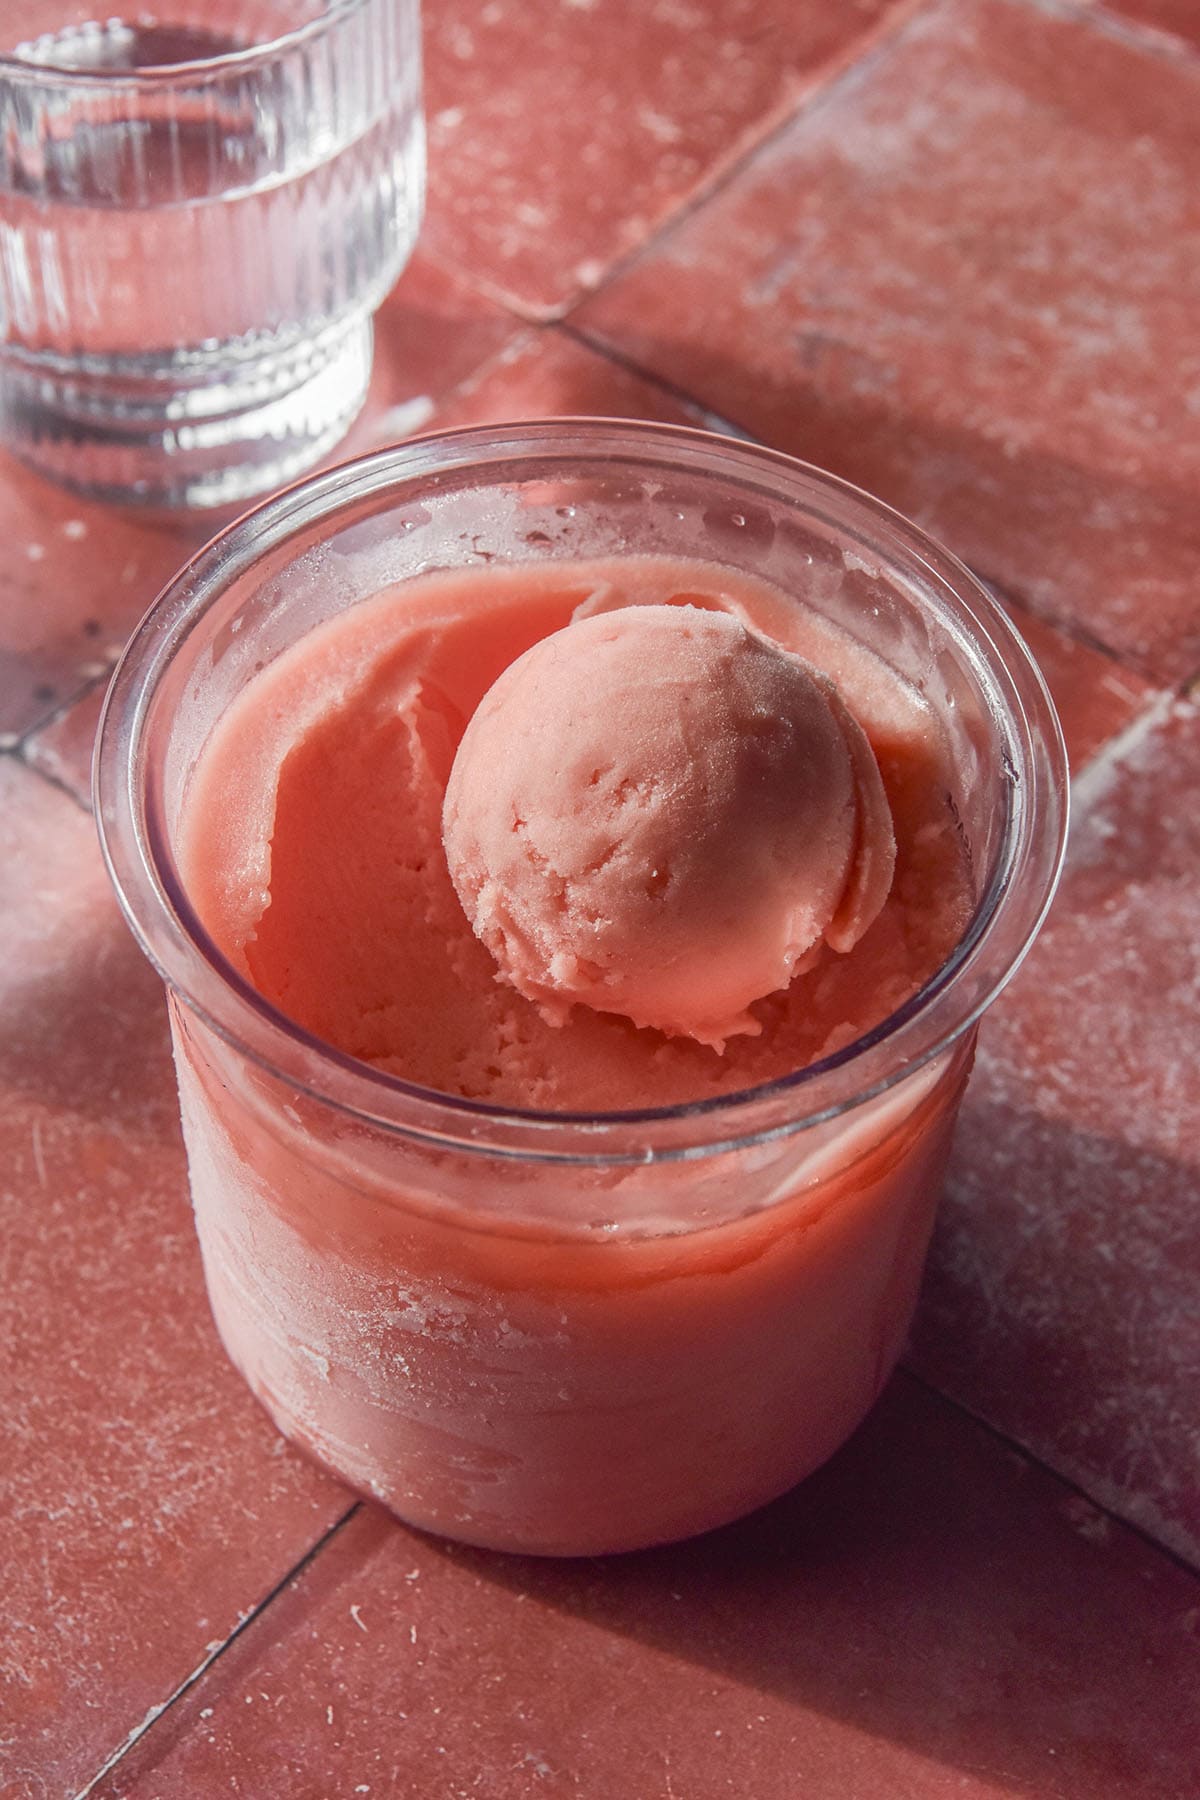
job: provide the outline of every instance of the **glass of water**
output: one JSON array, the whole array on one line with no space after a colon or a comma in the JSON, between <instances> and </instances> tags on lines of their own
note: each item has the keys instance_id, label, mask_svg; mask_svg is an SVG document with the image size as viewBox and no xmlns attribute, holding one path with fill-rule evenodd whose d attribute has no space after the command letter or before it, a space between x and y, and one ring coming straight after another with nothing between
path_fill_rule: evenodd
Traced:
<instances>
[{"instance_id":1,"label":"glass of water","mask_svg":"<svg viewBox=\"0 0 1200 1800\"><path fill-rule=\"evenodd\" d=\"M424 190L424 140L420 90L419 0L164 0L154 11L58 0L0 8L0 430L10 450L58 480L95 496L168 505L220 506L280 485L318 461L346 432L364 400L372 356L372 315L408 258L420 224Z\"/></svg>"}]
</instances>

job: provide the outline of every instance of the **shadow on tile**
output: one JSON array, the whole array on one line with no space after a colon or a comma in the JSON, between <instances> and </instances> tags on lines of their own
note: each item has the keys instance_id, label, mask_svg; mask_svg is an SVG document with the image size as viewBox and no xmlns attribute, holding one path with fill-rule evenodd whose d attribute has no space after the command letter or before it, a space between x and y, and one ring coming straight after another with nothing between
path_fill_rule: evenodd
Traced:
<instances>
[{"instance_id":1,"label":"shadow on tile","mask_svg":"<svg viewBox=\"0 0 1200 1800\"><path fill-rule=\"evenodd\" d=\"M1193 1399L1200 1388L1200 1234L1195 1221L1200 1162L1168 1157L1152 1145L1080 1128L1003 1099L1004 1078L984 1050L964 1108L914 1333L910 1366L1187 1560L1200 1565L1200 1432Z\"/></svg>"},{"instance_id":2,"label":"shadow on tile","mask_svg":"<svg viewBox=\"0 0 1200 1800\"><path fill-rule=\"evenodd\" d=\"M842 1721L861 1732L976 1776L1004 1777L1006 1794L1064 1799L1185 1793L1190 1747L1181 1712L1195 1705L1186 1674L1191 1646L1181 1625L1200 1593L1193 1579L963 1416L902 1375L849 1446L805 1484L745 1521L680 1546L603 1560L555 1563L432 1546L484 1578L563 1614L682 1660L763 1697Z\"/></svg>"},{"instance_id":3,"label":"shadow on tile","mask_svg":"<svg viewBox=\"0 0 1200 1800\"><path fill-rule=\"evenodd\" d=\"M99 1790L108 1800L174 1800L227 1789L233 1776L246 1792L323 1791L347 1770L385 1772L388 1793L416 1796L484 1791L494 1800L523 1800L543 1778L548 1793L714 1799L735 1791L762 1800L846 1800L846 1796L1053 1800L1183 1800L1194 1791L1195 1657L1200 1581L908 1375L898 1376L850 1444L803 1485L750 1518L686 1544L606 1559L560 1561L492 1555L415 1533L368 1504L148 1734Z\"/></svg>"}]
</instances>

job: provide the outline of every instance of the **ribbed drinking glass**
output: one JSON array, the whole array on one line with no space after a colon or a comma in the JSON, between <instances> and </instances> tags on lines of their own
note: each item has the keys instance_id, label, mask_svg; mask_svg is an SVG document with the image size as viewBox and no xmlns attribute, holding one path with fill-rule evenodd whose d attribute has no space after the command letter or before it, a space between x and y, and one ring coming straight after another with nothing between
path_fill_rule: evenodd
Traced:
<instances>
[{"instance_id":1,"label":"ribbed drinking glass","mask_svg":"<svg viewBox=\"0 0 1200 1800\"><path fill-rule=\"evenodd\" d=\"M168 504L221 505L279 485L318 461L345 433L362 404L371 368L372 315L407 260L418 230L425 187L418 0L169 0L153 14L31 0L0 23L0 422L10 449L59 480L91 494Z\"/></svg>"}]
</instances>

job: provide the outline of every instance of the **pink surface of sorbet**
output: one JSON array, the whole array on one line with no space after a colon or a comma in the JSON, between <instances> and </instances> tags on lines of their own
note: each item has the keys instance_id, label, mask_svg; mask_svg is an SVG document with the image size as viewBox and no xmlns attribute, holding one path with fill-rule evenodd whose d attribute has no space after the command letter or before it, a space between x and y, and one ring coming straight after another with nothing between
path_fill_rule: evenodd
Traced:
<instances>
[{"instance_id":1,"label":"pink surface of sorbet","mask_svg":"<svg viewBox=\"0 0 1200 1800\"><path fill-rule=\"evenodd\" d=\"M467 915L507 981L559 1024L574 1001L722 1050L729 1036L762 1031L749 1005L784 987L822 939L840 952L851 950L880 913L894 872L894 834L870 743L826 677L725 613L678 605L637 605L582 619L540 641L506 669L479 704L458 747L445 800L442 829L450 873Z\"/></svg>"},{"instance_id":2,"label":"pink surface of sorbet","mask_svg":"<svg viewBox=\"0 0 1200 1800\"><path fill-rule=\"evenodd\" d=\"M715 565L636 556L617 560L466 570L422 577L356 605L310 633L254 676L219 721L193 769L180 828L182 873L198 914L226 957L288 1016L351 1055L433 1089L519 1108L631 1111L738 1091L792 1072L878 1023L931 975L956 942L971 907L969 871L947 800L945 739L920 696L864 648L775 588ZM973 1031L883 1094L815 1124L678 1159L645 1154L655 1131L632 1120L610 1122L626 1153L542 1157L466 1140L374 1125L256 1064L175 998L172 1019L195 1214L214 1314L229 1353L280 1428L342 1476L416 1525L493 1548L565 1555L629 1549L710 1529L779 1494L830 1456L870 1408L894 1365L912 1316L953 1122L973 1052ZM480 699L515 657L577 617L663 602L726 611L824 670L871 741L896 829L895 875L880 914L848 955L824 946L787 988L753 1004L759 1034L732 1037L723 1051L576 1004L558 1028L499 975L458 902L442 847L442 804L457 745Z\"/></svg>"},{"instance_id":3,"label":"pink surface of sorbet","mask_svg":"<svg viewBox=\"0 0 1200 1800\"><path fill-rule=\"evenodd\" d=\"M669 1105L740 1090L779 1078L845 1046L888 1016L937 970L961 934L971 907L970 873L945 799L945 740L920 696L847 635L767 584L718 565L646 557L432 573L385 592L316 628L256 677L216 728L191 780L181 834L181 870L199 916L225 956L284 1014L348 1054L423 1086L504 1106L554 1111L615 1111ZM474 934L452 883L442 842L442 805L457 746L484 693L518 656L573 621L624 607L668 604L723 612L824 670L874 750L895 827L895 872L887 902L848 955L821 944L787 987L756 1001L723 1050L576 1004L560 1025L497 976L496 962Z\"/></svg>"}]
</instances>

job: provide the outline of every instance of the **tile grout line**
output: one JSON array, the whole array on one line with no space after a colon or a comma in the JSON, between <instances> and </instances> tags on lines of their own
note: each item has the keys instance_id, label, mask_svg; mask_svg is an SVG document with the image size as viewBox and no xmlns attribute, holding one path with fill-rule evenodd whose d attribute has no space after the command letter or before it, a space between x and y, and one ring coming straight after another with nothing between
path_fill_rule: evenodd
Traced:
<instances>
[{"instance_id":1,"label":"tile grout line","mask_svg":"<svg viewBox=\"0 0 1200 1800\"><path fill-rule=\"evenodd\" d=\"M92 816L91 806L67 783L29 759L24 750L24 740L19 739L11 744L0 740L0 767L7 757L13 767L24 771L36 780L45 783L55 791L61 793L88 816Z\"/></svg>"},{"instance_id":2,"label":"tile grout line","mask_svg":"<svg viewBox=\"0 0 1200 1800\"><path fill-rule=\"evenodd\" d=\"M364 1503L356 1499L342 1515L324 1531L302 1556L236 1626L214 1651L207 1655L162 1703L151 1707L139 1725L135 1726L124 1741L75 1795L72 1800L88 1800L102 1780L113 1771L157 1726L160 1720L183 1699L253 1624L257 1622L280 1595L301 1576L325 1548L359 1513Z\"/></svg>"},{"instance_id":3,"label":"tile grout line","mask_svg":"<svg viewBox=\"0 0 1200 1800\"><path fill-rule=\"evenodd\" d=\"M98 688L109 684L124 646L123 642L108 658L85 665L78 671L82 678L81 683L53 706L50 711L27 726L22 731L12 734L12 741L8 747L20 751L42 732L61 722L77 705L87 698Z\"/></svg>"},{"instance_id":4,"label":"tile grout line","mask_svg":"<svg viewBox=\"0 0 1200 1800\"><path fill-rule=\"evenodd\" d=\"M31 760L18 749L11 755L15 766L22 768L35 778L44 782L54 790L64 795L90 819L93 815L90 803L79 795L68 783Z\"/></svg>"},{"instance_id":5,"label":"tile grout line","mask_svg":"<svg viewBox=\"0 0 1200 1800\"><path fill-rule=\"evenodd\" d=\"M19 749L35 736L58 722L97 687L110 681L124 647L124 639L109 649L107 654L76 665L71 674L79 685L70 687L66 693L46 702L47 710L16 731L0 732L0 753Z\"/></svg>"},{"instance_id":6,"label":"tile grout line","mask_svg":"<svg viewBox=\"0 0 1200 1800\"><path fill-rule=\"evenodd\" d=\"M1179 692L1185 691L1194 676L1173 677L1164 674L1141 656L1115 648L1089 628L1084 621L1071 618L1052 606L1040 607L1007 580L992 576L966 562L964 557L958 556L971 573L1003 607L1016 612L1018 629L1021 616L1027 616L1071 639L1082 647L1096 653L1119 668L1134 675L1160 693L1172 687Z\"/></svg>"},{"instance_id":7,"label":"tile grout line","mask_svg":"<svg viewBox=\"0 0 1200 1800\"><path fill-rule=\"evenodd\" d=\"M584 349L614 365L618 369L657 389L669 398L683 404L712 422L712 428L724 434L766 448L775 448L715 410L707 403L660 372L639 363L602 335L590 333L586 327L565 318L543 328L569 339ZM791 454L777 450L777 454Z\"/></svg>"},{"instance_id":8,"label":"tile grout line","mask_svg":"<svg viewBox=\"0 0 1200 1800\"><path fill-rule=\"evenodd\" d=\"M584 288L565 301L546 323L561 323L603 293L642 257L657 251L664 242L721 193L803 117L831 102L848 86L868 74L919 23L935 13L948 11L956 0L906 0L841 55L835 55L805 82L782 110L767 115L769 121L745 143L716 164L709 174L645 239L614 260L594 287Z\"/></svg>"},{"instance_id":9,"label":"tile grout line","mask_svg":"<svg viewBox=\"0 0 1200 1800\"><path fill-rule=\"evenodd\" d=\"M677 206L664 214L643 239L612 259L594 286L578 284L561 300L547 304L526 302L468 266L452 259L445 251L430 250L427 254L524 323L541 328L558 326L601 293L631 265L650 252L730 183L801 115L824 102L827 95L885 56L919 18L950 6L955 0L900 0L894 9L840 54L834 53L802 82L796 92L765 113L766 123L752 128L740 145L721 158Z\"/></svg>"},{"instance_id":10,"label":"tile grout line","mask_svg":"<svg viewBox=\"0 0 1200 1800\"><path fill-rule=\"evenodd\" d=\"M1080 620L1073 619L1054 607L1042 608L1011 586L969 564L963 563L977 580L998 600L1018 616L1014 621L1019 631L1021 617L1026 616L1052 629L1081 647L1098 655L1118 669L1132 674L1158 692L1169 691L1181 692L1193 677L1172 677L1155 668L1152 663L1135 653L1119 649L1106 641Z\"/></svg>"},{"instance_id":11,"label":"tile grout line","mask_svg":"<svg viewBox=\"0 0 1200 1800\"><path fill-rule=\"evenodd\" d=\"M914 1369L906 1360L901 1360L900 1372L925 1392L973 1424L995 1444L1018 1456L1024 1464L1049 1476L1056 1484L1082 1499L1106 1521L1130 1533L1156 1555L1194 1580L1200 1582L1200 1567L1175 1548L1154 1536L1145 1526L1121 1513L1110 1503L1095 1498L1078 1478L1067 1474L1038 1453ZM75 1796L73 1800L88 1800L100 1782L113 1771L268 1609L286 1588L291 1586L362 1509L363 1501L356 1501L318 1539L223 1641L176 1689L164 1703L151 1709L143 1721Z\"/></svg>"},{"instance_id":12,"label":"tile grout line","mask_svg":"<svg viewBox=\"0 0 1200 1800\"><path fill-rule=\"evenodd\" d=\"M548 332L554 332L559 328L550 323L540 325L513 314L513 320L520 328L514 336L488 355L482 362L447 393L439 404L438 413L451 409L454 402L469 399L495 373L516 360Z\"/></svg>"},{"instance_id":13,"label":"tile grout line","mask_svg":"<svg viewBox=\"0 0 1200 1800\"><path fill-rule=\"evenodd\" d=\"M1200 1583L1200 1561L1193 1561L1181 1551L1153 1535L1148 1527L1122 1513L1110 1502L1100 1500L1087 1490L1077 1476L1071 1476L1008 1432L1000 1428L965 1402L940 1387L902 1358L898 1366L900 1372L934 1398L942 1402L973 1423L999 1445L1017 1455L1032 1468L1047 1474L1056 1482L1081 1498L1107 1521L1133 1535L1169 1563Z\"/></svg>"},{"instance_id":14,"label":"tile grout line","mask_svg":"<svg viewBox=\"0 0 1200 1800\"><path fill-rule=\"evenodd\" d=\"M1071 22L1094 28L1097 34L1129 48L1180 65L1185 69L1200 66L1200 48L1169 31L1143 24L1109 9L1106 0L1012 0L1016 3L1065 22Z\"/></svg>"},{"instance_id":15,"label":"tile grout line","mask_svg":"<svg viewBox=\"0 0 1200 1800\"><path fill-rule=\"evenodd\" d=\"M90 816L92 812L90 801L81 797L69 784L43 767L30 754L35 738L65 719L70 712L83 703L99 688L107 685L111 679L116 659L86 678L81 686L74 690L47 714L18 732L0 734L0 755L10 755L15 765L25 769L65 795Z\"/></svg>"},{"instance_id":16,"label":"tile grout line","mask_svg":"<svg viewBox=\"0 0 1200 1800\"><path fill-rule=\"evenodd\" d=\"M1071 781L1071 801L1073 820L1077 827L1087 817L1110 773L1180 705L1189 705L1185 690L1176 688L1158 691L1124 727L1104 742Z\"/></svg>"}]
</instances>

